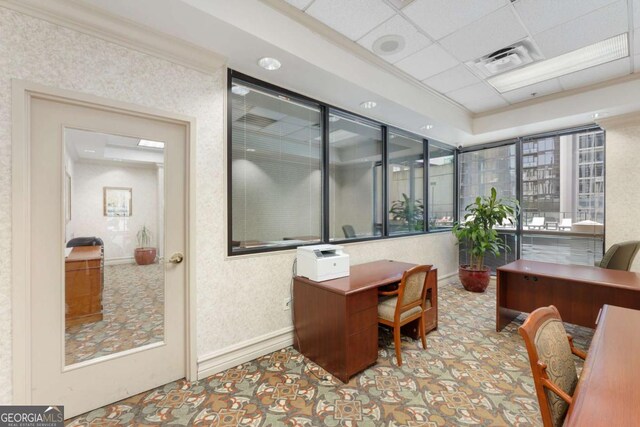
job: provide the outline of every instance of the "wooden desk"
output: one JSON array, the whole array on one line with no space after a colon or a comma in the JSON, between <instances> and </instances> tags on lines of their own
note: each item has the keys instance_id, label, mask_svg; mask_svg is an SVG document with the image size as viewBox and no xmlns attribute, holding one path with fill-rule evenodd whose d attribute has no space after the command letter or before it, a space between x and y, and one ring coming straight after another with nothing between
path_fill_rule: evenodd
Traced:
<instances>
[{"instance_id":1,"label":"wooden desk","mask_svg":"<svg viewBox=\"0 0 640 427\"><path fill-rule=\"evenodd\" d=\"M297 275L294 279L294 299L293 304L296 336L293 343L297 350L342 381L346 383L351 376L365 369L376 362L378 352L377 291L378 287L399 282L404 272L415 265L395 261L383 260L350 267L350 276L322 282L316 282ZM437 328L437 269L432 269L428 276L428 284L434 289L432 306L425 314L426 332ZM403 327L403 333L418 337L417 321Z\"/></svg>"},{"instance_id":2,"label":"wooden desk","mask_svg":"<svg viewBox=\"0 0 640 427\"><path fill-rule=\"evenodd\" d=\"M70 254L65 260L65 293L66 311L65 320L66 326L99 321L103 319L102 295L103 287L102 260L102 251L101 246L82 246L74 247Z\"/></svg>"},{"instance_id":3,"label":"wooden desk","mask_svg":"<svg viewBox=\"0 0 640 427\"><path fill-rule=\"evenodd\" d=\"M557 264L524 260L519 260L497 269L497 279L496 330L500 331L521 312L531 312L537 308L553 304L557 307L564 321L594 329L598 313L603 305L607 304L636 309L640 309L640 274L632 272L604 269L597 267Z\"/></svg>"},{"instance_id":4,"label":"wooden desk","mask_svg":"<svg viewBox=\"0 0 640 427\"><path fill-rule=\"evenodd\" d=\"M605 305L603 309L573 398L573 402L568 411L564 426L630 426L640 424L640 362L638 358L640 351L640 311Z\"/></svg>"}]
</instances>

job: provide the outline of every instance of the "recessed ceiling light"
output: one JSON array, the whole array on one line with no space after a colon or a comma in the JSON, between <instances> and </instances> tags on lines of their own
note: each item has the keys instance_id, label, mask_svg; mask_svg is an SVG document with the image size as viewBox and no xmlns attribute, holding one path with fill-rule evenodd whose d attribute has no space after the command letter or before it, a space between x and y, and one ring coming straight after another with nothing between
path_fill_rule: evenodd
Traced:
<instances>
[{"instance_id":1,"label":"recessed ceiling light","mask_svg":"<svg viewBox=\"0 0 640 427\"><path fill-rule=\"evenodd\" d=\"M365 101L361 103L360 106L361 107L365 109L372 109L376 107L377 103L374 101Z\"/></svg>"},{"instance_id":2,"label":"recessed ceiling light","mask_svg":"<svg viewBox=\"0 0 640 427\"><path fill-rule=\"evenodd\" d=\"M255 152L256 150L252 148L248 148L247 147L246 152Z\"/></svg>"},{"instance_id":3,"label":"recessed ceiling light","mask_svg":"<svg viewBox=\"0 0 640 427\"><path fill-rule=\"evenodd\" d=\"M603 118L607 116L609 114L606 112L597 112L591 115L593 119Z\"/></svg>"},{"instance_id":4,"label":"recessed ceiling light","mask_svg":"<svg viewBox=\"0 0 640 427\"><path fill-rule=\"evenodd\" d=\"M556 57L534 63L525 67L504 73L486 80L501 93L506 92L565 75L622 58L629 56L628 41L628 32L567 53Z\"/></svg>"},{"instance_id":5,"label":"recessed ceiling light","mask_svg":"<svg viewBox=\"0 0 640 427\"><path fill-rule=\"evenodd\" d=\"M264 57L260 59L259 58L258 65L261 67L267 70L271 71L278 70L281 66L281 62L278 60L274 58L268 57Z\"/></svg>"},{"instance_id":6,"label":"recessed ceiling light","mask_svg":"<svg viewBox=\"0 0 640 427\"><path fill-rule=\"evenodd\" d=\"M141 147L151 148L158 149L163 149L165 145L165 142L147 140L141 139L137 145Z\"/></svg>"},{"instance_id":7,"label":"recessed ceiling light","mask_svg":"<svg viewBox=\"0 0 640 427\"><path fill-rule=\"evenodd\" d=\"M431 124L426 124L428 125L425 125L420 128L422 130L426 130L424 131L432 129L435 126Z\"/></svg>"},{"instance_id":8,"label":"recessed ceiling light","mask_svg":"<svg viewBox=\"0 0 640 427\"><path fill-rule=\"evenodd\" d=\"M232 93L237 94L235 95L243 96L247 95L250 91L250 89L244 86L233 84L231 89Z\"/></svg>"},{"instance_id":9,"label":"recessed ceiling light","mask_svg":"<svg viewBox=\"0 0 640 427\"><path fill-rule=\"evenodd\" d=\"M405 40L403 36L397 35L385 35L375 40L372 46L372 50L379 55L389 55L394 54L403 50L405 46Z\"/></svg>"}]
</instances>

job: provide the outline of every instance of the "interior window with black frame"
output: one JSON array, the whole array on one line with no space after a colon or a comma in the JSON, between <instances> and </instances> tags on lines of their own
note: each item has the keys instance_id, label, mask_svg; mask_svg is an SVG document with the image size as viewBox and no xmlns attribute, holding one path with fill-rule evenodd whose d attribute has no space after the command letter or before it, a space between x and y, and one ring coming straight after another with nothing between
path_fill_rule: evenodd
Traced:
<instances>
[{"instance_id":1,"label":"interior window with black frame","mask_svg":"<svg viewBox=\"0 0 640 427\"><path fill-rule=\"evenodd\" d=\"M331 110L329 117L329 172L330 240L338 240L375 237L382 235L382 185L383 181L382 154L382 126Z\"/></svg>"},{"instance_id":2,"label":"interior window with black frame","mask_svg":"<svg viewBox=\"0 0 640 427\"><path fill-rule=\"evenodd\" d=\"M234 77L231 82L230 99L230 180L231 198L230 221L230 241L231 253L240 253L277 247L292 246L321 241L322 207L322 120L321 107L316 104L289 97L249 83Z\"/></svg>"},{"instance_id":3,"label":"interior window with black frame","mask_svg":"<svg viewBox=\"0 0 640 427\"><path fill-rule=\"evenodd\" d=\"M452 148L445 148L442 144L431 142L429 144L429 166L428 175L429 179L428 196L428 204L429 226L429 230L447 229L453 227L454 219L455 187L454 188L455 176L455 150Z\"/></svg>"},{"instance_id":4,"label":"interior window with black frame","mask_svg":"<svg viewBox=\"0 0 640 427\"><path fill-rule=\"evenodd\" d=\"M397 235L423 232L425 228L424 215L425 211L424 200L424 141L418 137L412 137L390 129L388 143L388 155L389 159L388 172L389 181L388 192L388 213L389 235Z\"/></svg>"}]
</instances>

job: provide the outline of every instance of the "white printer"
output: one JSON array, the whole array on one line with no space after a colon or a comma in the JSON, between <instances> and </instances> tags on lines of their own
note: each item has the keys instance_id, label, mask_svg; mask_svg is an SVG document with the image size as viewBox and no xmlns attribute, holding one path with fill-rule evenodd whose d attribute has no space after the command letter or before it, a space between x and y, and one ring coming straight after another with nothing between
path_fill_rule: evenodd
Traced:
<instances>
[{"instance_id":1,"label":"white printer","mask_svg":"<svg viewBox=\"0 0 640 427\"><path fill-rule=\"evenodd\" d=\"M314 281L323 281L342 277L349 276L349 255L343 252L343 246L325 244L323 245L302 246L297 248L297 274Z\"/></svg>"}]
</instances>

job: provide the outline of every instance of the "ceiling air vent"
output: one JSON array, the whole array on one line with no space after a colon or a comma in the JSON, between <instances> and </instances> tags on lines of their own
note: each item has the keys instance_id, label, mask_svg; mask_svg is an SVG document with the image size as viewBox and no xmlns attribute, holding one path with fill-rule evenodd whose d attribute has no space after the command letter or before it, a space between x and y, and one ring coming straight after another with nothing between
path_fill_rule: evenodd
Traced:
<instances>
[{"instance_id":1,"label":"ceiling air vent","mask_svg":"<svg viewBox=\"0 0 640 427\"><path fill-rule=\"evenodd\" d=\"M542 55L539 53L530 40L526 39L512 45L498 50L490 54L473 61L467 62L466 65L473 69L477 74L483 78L490 77L534 62L542 58Z\"/></svg>"},{"instance_id":2,"label":"ceiling air vent","mask_svg":"<svg viewBox=\"0 0 640 427\"><path fill-rule=\"evenodd\" d=\"M238 119L237 121L246 125L258 128L263 128L272 124L276 122L276 120L266 117L250 113L247 113Z\"/></svg>"}]
</instances>

